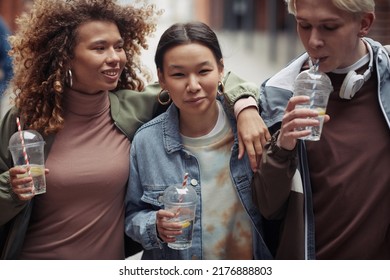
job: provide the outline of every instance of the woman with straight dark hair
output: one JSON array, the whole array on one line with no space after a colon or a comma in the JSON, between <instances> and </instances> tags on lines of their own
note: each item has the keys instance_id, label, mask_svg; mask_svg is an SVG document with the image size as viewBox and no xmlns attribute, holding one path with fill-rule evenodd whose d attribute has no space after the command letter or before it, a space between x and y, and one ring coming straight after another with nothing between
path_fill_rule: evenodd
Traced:
<instances>
[{"instance_id":1,"label":"woman with straight dark hair","mask_svg":"<svg viewBox=\"0 0 390 280\"><path fill-rule=\"evenodd\" d=\"M141 127L135 135L130 156L130 177L126 199L126 233L144 247L143 259L270 259L270 253L264 244L261 232L261 215L252 202L251 185L253 173L247 155L238 160L238 136L235 118L223 105L225 101L223 84L224 70L223 57L216 34L204 23L193 22L182 24L175 24L166 30L160 39L155 56L155 61L160 85L169 95L173 102L166 112ZM192 246L184 250L176 250L169 247L169 243L175 242L177 236L182 233L182 223L169 221L175 214L163 209L162 196L165 189L173 185L182 184L183 176L188 171L188 181L197 192L198 198L193 231Z\"/></svg>"}]
</instances>

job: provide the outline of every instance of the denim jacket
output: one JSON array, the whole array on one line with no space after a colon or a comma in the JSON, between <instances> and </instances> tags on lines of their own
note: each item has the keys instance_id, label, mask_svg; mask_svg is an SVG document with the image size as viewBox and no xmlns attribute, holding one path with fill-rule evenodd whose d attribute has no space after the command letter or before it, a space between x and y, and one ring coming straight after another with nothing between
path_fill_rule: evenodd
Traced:
<instances>
[{"instance_id":1,"label":"denim jacket","mask_svg":"<svg viewBox=\"0 0 390 280\"><path fill-rule=\"evenodd\" d=\"M184 148L179 131L179 119L177 107L172 104L165 113L141 127L135 136L132 146L130 157L130 178L126 198L126 219L125 228L127 235L143 245L145 249L142 259L203 259L202 250L202 239L201 228L202 206L200 202L201 192L200 169L196 158ZM165 189L174 184L181 184L184 172L189 172L191 184L198 194L198 204L195 221L192 247L187 250L172 250L158 238L156 227L156 212L163 207L162 196ZM264 242L261 234L262 230L261 217L259 212L252 202L251 183L253 174L247 157L238 161L238 141L235 120L229 116L235 137L230 160L231 176L242 204L250 217L253 227L253 259L270 259L271 255ZM142 157L138 158L138 151L142 151Z\"/></svg>"}]
</instances>

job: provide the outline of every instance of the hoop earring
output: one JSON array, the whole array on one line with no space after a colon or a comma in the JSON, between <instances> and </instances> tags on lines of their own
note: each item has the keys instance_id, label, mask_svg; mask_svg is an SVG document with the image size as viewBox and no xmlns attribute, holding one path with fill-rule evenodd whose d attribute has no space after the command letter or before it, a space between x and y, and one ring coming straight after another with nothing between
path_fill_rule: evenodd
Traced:
<instances>
[{"instance_id":1,"label":"hoop earring","mask_svg":"<svg viewBox=\"0 0 390 280\"><path fill-rule=\"evenodd\" d=\"M162 89L159 93L157 97L158 101L161 105L167 105L171 102L171 98L169 94L168 90ZM165 99L168 98L168 100L164 101L164 99ZM167 94L167 98L166 96ZM162 97L164 98L161 98Z\"/></svg>"},{"instance_id":2,"label":"hoop earring","mask_svg":"<svg viewBox=\"0 0 390 280\"><path fill-rule=\"evenodd\" d=\"M222 81L219 81L218 83L218 87L217 89L218 95L223 95L224 93L224 85Z\"/></svg>"},{"instance_id":3,"label":"hoop earring","mask_svg":"<svg viewBox=\"0 0 390 280\"><path fill-rule=\"evenodd\" d=\"M65 77L66 84L67 84L69 88L72 88L73 82L72 72L70 68L69 70L67 70Z\"/></svg>"}]
</instances>

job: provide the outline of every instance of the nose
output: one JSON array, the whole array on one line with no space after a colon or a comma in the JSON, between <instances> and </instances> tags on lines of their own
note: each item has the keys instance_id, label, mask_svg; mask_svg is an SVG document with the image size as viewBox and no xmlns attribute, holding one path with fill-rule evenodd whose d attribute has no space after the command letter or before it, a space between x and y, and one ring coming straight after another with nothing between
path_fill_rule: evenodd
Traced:
<instances>
[{"instance_id":1,"label":"nose","mask_svg":"<svg viewBox=\"0 0 390 280\"><path fill-rule=\"evenodd\" d=\"M317 49L323 46L324 46L324 41L319 30L315 28L313 28L310 33L309 40L309 44L310 48L315 49Z\"/></svg>"},{"instance_id":2,"label":"nose","mask_svg":"<svg viewBox=\"0 0 390 280\"><path fill-rule=\"evenodd\" d=\"M187 89L188 92L195 93L199 91L201 87L197 78L195 75L190 75L188 80Z\"/></svg>"},{"instance_id":3,"label":"nose","mask_svg":"<svg viewBox=\"0 0 390 280\"><path fill-rule=\"evenodd\" d=\"M107 52L107 57L106 59L107 63L111 64L112 63L118 63L120 60L120 58L118 54L115 49L109 49L108 54Z\"/></svg>"}]
</instances>

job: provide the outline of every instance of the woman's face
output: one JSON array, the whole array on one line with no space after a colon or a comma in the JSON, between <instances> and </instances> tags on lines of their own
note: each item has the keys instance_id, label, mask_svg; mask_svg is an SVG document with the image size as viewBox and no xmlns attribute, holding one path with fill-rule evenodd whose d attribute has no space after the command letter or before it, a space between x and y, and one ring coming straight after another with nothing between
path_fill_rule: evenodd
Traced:
<instances>
[{"instance_id":1,"label":"woman's face","mask_svg":"<svg viewBox=\"0 0 390 280\"><path fill-rule=\"evenodd\" d=\"M181 114L196 116L206 116L211 110L215 110L216 99L218 82L220 81L223 74L223 68L217 63L216 59L211 50L203 45L196 43L181 45L169 49L165 54L163 60L163 73L158 69L159 80L162 88L168 90L172 100L179 109Z\"/></svg>"},{"instance_id":2,"label":"woman's face","mask_svg":"<svg viewBox=\"0 0 390 280\"><path fill-rule=\"evenodd\" d=\"M316 0L296 0L296 10L297 30L304 47L311 57L320 61L320 69L325 72L329 72L335 69L348 67L354 63L366 53L364 44L359 37L366 35L371 25L372 19L368 13L360 17L353 14L339 9L332 4L332 1Z\"/></svg>"},{"instance_id":3,"label":"woman's face","mask_svg":"<svg viewBox=\"0 0 390 280\"><path fill-rule=\"evenodd\" d=\"M89 94L94 94L101 91L111 90L115 89L126 62L126 56L123 47L123 40L115 23L104 21L90 21L79 26L77 32L76 45L74 51L74 57L71 62L71 66L73 82L72 89L78 91Z\"/></svg>"}]
</instances>

